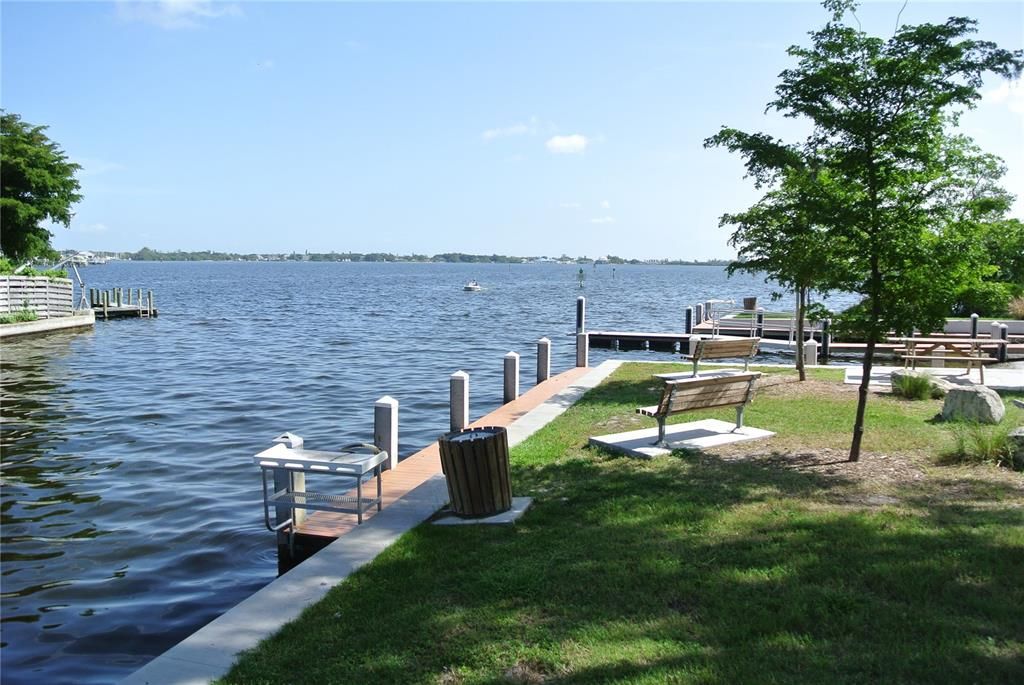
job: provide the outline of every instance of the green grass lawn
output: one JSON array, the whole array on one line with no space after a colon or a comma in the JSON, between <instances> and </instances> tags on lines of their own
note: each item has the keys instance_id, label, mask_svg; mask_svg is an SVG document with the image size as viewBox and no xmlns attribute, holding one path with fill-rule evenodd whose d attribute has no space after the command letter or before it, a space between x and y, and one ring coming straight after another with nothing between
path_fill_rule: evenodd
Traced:
<instances>
[{"instance_id":1,"label":"green grass lawn","mask_svg":"<svg viewBox=\"0 0 1024 685\"><path fill-rule=\"evenodd\" d=\"M932 420L942 403L872 396L861 463L844 463L856 398L853 386L842 386L836 370L812 370L808 384L795 383L793 371L767 370L745 423L778 432L777 437L702 453L682 453L646 462L586 448L587 436L655 424L632 413L635 407L654 403L659 384L650 375L681 367L628 363L559 418L512 451L514 494L535 497L534 508L514 527L418 527L237 663L223 682L368 683L738 683L1024 683L1024 475L987 466L938 466L934 458L952 442L947 428ZM680 416L683 422L708 416L730 420L735 412L727 409ZM1024 423L1024 411L1009 407L1006 421Z\"/></svg>"}]
</instances>

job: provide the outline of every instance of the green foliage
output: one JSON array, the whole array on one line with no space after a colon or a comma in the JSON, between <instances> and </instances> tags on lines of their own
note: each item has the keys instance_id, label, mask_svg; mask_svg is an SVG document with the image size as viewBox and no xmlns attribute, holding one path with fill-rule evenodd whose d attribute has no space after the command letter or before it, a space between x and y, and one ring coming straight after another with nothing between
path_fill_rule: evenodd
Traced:
<instances>
[{"instance_id":1,"label":"green foliage","mask_svg":"<svg viewBox=\"0 0 1024 685\"><path fill-rule=\"evenodd\" d=\"M48 269L42 270L31 267L25 267L16 275L29 276L44 276L53 279L60 279L67 278L67 272L62 269ZM5 275L14 275L17 266L7 258L0 256L0 276Z\"/></svg>"},{"instance_id":2,"label":"green foliage","mask_svg":"<svg viewBox=\"0 0 1024 685\"><path fill-rule=\"evenodd\" d=\"M987 264L978 282L964 288L958 295L952 313L961 316L968 316L974 312L982 316L1004 316L1008 311L1010 299L1024 295L1024 224L1015 218L984 223L978 226L975 240L982 246Z\"/></svg>"},{"instance_id":3,"label":"green foliage","mask_svg":"<svg viewBox=\"0 0 1024 685\"><path fill-rule=\"evenodd\" d=\"M80 200L79 184L75 176L81 165L70 162L61 148L44 134L46 126L33 126L21 120L19 116L0 110L0 145L2 193L0 193L0 223L4 227L0 239L0 248L6 256L18 262L34 257L54 257L56 253L50 246L51 232L42 226L48 220L68 227L72 217L71 206Z\"/></svg>"},{"instance_id":4,"label":"green foliage","mask_svg":"<svg viewBox=\"0 0 1024 685\"><path fill-rule=\"evenodd\" d=\"M763 201L743 214L725 216L723 221L740 224L741 230L770 225L759 216L769 210L772 222L787 221L784 237L807 243L801 254L822 258L810 286L859 293L863 300L834 319L835 329L867 340L863 378L849 459L858 460L874 347L889 331L934 330L942 324L959 292L976 285L988 259L978 235L978 225L1000 220L1013 198L997 185L1003 170L997 159L978 150L968 138L948 134L963 109L974 106L986 71L1013 78L1024 68L1024 51L1004 51L991 43L969 39L976 22L957 16L940 25L900 26L890 39L877 38L842 22L855 2L828 0L824 3L833 20L811 35L811 46L789 48L798 65L782 72L771 109L808 121L813 129L802 143L793 146L761 134L746 134L726 127L705 143L741 153L755 185L771 187ZM780 240L779 231L748 230L735 236L741 254L771 254ZM767 262L792 274L787 255L781 253Z\"/></svg>"},{"instance_id":5,"label":"green foliage","mask_svg":"<svg viewBox=\"0 0 1024 685\"><path fill-rule=\"evenodd\" d=\"M978 463L991 464L1017 470L1024 470L1024 458L1015 457L1013 444L1009 436L1012 426L1008 421L993 425L984 425L974 422L955 423L950 428L954 442L953 448L942 456L942 461L960 463Z\"/></svg>"},{"instance_id":6,"label":"green foliage","mask_svg":"<svg viewBox=\"0 0 1024 685\"><path fill-rule=\"evenodd\" d=\"M895 395L912 400L917 400L936 399L942 396L942 392L935 385L927 375L923 374L906 375L897 377L892 384L892 390Z\"/></svg>"},{"instance_id":7,"label":"green foliage","mask_svg":"<svg viewBox=\"0 0 1024 685\"><path fill-rule=\"evenodd\" d=\"M37 314L28 307L28 303L25 302L21 310L7 314L0 315L0 324L6 324L27 322L37 320L38 318Z\"/></svg>"},{"instance_id":8,"label":"green foliage","mask_svg":"<svg viewBox=\"0 0 1024 685\"><path fill-rule=\"evenodd\" d=\"M992 281L981 281L975 285L960 292L957 302L953 308L953 314L960 316L968 316L974 312L982 316L1003 316L1007 314L1010 300L1019 289L1012 284Z\"/></svg>"}]
</instances>

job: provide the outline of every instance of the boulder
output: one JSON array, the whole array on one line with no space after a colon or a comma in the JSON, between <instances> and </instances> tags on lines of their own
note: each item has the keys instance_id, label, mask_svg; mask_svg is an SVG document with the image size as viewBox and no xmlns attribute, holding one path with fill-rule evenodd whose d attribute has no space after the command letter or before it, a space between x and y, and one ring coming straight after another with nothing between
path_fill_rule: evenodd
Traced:
<instances>
[{"instance_id":1,"label":"boulder","mask_svg":"<svg viewBox=\"0 0 1024 685\"><path fill-rule=\"evenodd\" d=\"M946 396L941 415L944 420L960 420L975 421L981 423L995 424L1002 420L1005 414L1005 407L1001 398L995 391L985 386L959 386L950 388Z\"/></svg>"},{"instance_id":2,"label":"boulder","mask_svg":"<svg viewBox=\"0 0 1024 685\"><path fill-rule=\"evenodd\" d=\"M1017 428L1010 432L1008 437L1011 449L1013 450L1013 457L1015 462L1020 463L1024 463L1024 426Z\"/></svg>"}]
</instances>

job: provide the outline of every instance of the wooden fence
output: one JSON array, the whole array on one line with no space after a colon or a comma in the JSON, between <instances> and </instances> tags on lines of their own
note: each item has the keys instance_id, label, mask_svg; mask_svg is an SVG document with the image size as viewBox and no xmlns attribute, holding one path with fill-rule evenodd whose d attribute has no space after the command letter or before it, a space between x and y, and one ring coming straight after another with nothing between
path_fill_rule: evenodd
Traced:
<instances>
[{"instance_id":1,"label":"wooden fence","mask_svg":"<svg viewBox=\"0 0 1024 685\"><path fill-rule=\"evenodd\" d=\"M52 318L73 315L73 287L71 279L51 279L47 277L9 276L0 276L0 314L14 313L27 308L35 313L40 318Z\"/></svg>"}]
</instances>

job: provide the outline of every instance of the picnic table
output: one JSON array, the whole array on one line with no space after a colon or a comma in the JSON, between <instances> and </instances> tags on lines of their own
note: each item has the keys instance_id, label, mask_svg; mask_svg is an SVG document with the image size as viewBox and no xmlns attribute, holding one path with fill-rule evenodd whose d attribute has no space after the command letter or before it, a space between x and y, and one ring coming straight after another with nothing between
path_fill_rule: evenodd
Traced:
<instances>
[{"instance_id":1,"label":"picnic table","mask_svg":"<svg viewBox=\"0 0 1024 685\"><path fill-rule=\"evenodd\" d=\"M916 368L917 360L948 360L965 362L966 366L965 374L969 376L973 365L977 364L982 385L984 381L984 364L995 362L997 358L989 357L984 353L983 346L998 346L1007 344L1006 340L996 338L930 337L890 337L887 341L904 345L894 351L904 360L904 367Z\"/></svg>"}]
</instances>

